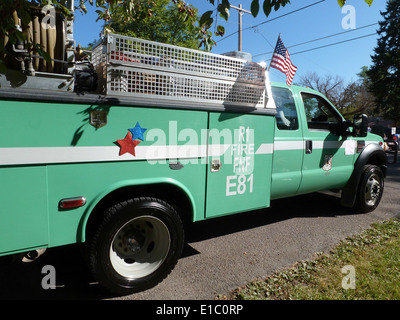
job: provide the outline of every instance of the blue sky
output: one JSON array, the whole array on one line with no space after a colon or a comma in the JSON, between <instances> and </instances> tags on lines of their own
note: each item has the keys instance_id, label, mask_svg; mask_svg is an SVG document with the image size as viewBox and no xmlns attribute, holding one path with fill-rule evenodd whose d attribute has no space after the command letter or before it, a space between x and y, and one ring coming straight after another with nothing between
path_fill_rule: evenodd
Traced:
<instances>
[{"instance_id":1,"label":"blue sky","mask_svg":"<svg viewBox=\"0 0 400 320\"><path fill-rule=\"evenodd\" d=\"M277 39L280 33L284 44L288 48L293 64L299 67L293 82L299 81L299 77L311 72L316 72L322 76L326 75L341 76L348 82L356 80L362 66L371 66L371 55L376 44L378 36L375 32L378 28L377 22L382 20L381 11L385 11L386 1L382 0L375 0L370 8L363 0L348 0L346 4L354 7L355 17L355 29L343 29L342 20L348 18L348 13L343 13L336 0L308 0L291 0L291 4L277 11L272 11L267 19L261 9L257 19L247 13L243 15L243 29L248 29L243 31L243 51L251 53L254 61L258 62L270 60ZM83 16L78 11L74 28L74 39L83 46L98 38L101 30L101 23L96 23L96 15L93 8L88 5L89 13ZM211 52L218 53L224 53L238 49L238 35L233 33L238 32L238 12L232 8L228 22L219 17L217 22L225 27L226 32L224 37L214 37L218 44ZM200 14L208 10L216 9L206 0L186 0L186 2L198 8ZM344 43L302 53L299 52L375 33L375 35ZM271 68L270 77L271 81L285 82L285 76L277 70ZM231 5L238 6L242 4L243 9L250 10L251 0L230 0ZM343 32L353 30L340 35L298 46L290 47L301 43Z\"/></svg>"}]
</instances>

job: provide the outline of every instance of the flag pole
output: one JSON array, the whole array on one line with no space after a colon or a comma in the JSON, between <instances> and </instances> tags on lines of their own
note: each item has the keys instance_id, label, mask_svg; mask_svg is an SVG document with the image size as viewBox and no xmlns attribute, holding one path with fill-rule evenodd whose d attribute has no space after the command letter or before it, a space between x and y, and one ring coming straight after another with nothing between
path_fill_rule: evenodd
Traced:
<instances>
[{"instance_id":1,"label":"flag pole","mask_svg":"<svg viewBox=\"0 0 400 320\"><path fill-rule=\"evenodd\" d=\"M279 39L281 37L281 33L279 33L278 39L276 43L276 45L274 49L274 53L275 51L276 50ZM270 63L270 64L268 68L268 73L270 70L271 65L272 61L272 57Z\"/></svg>"}]
</instances>

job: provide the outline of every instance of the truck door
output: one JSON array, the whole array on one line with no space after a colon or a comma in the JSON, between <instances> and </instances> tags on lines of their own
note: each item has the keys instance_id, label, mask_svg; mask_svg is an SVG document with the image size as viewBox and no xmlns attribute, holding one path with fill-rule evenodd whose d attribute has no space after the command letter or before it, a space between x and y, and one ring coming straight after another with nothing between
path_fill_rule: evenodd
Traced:
<instances>
[{"instance_id":1,"label":"truck door","mask_svg":"<svg viewBox=\"0 0 400 320\"><path fill-rule=\"evenodd\" d=\"M294 98L291 91L286 87L273 86L272 91L277 111L274 143L273 166L271 192L271 198L274 199L291 196L296 194L300 185L301 180L304 149L303 135Z\"/></svg>"},{"instance_id":2,"label":"truck door","mask_svg":"<svg viewBox=\"0 0 400 320\"><path fill-rule=\"evenodd\" d=\"M269 206L270 196L274 125L274 116L265 114L221 113L209 113L209 134L206 194L206 217L214 217Z\"/></svg>"},{"instance_id":3,"label":"truck door","mask_svg":"<svg viewBox=\"0 0 400 320\"><path fill-rule=\"evenodd\" d=\"M350 137L345 138L333 133L332 128L337 127L338 123L343 121L341 116L331 104L322 96L312 92L299 92L298 94L303 105L302 112L303 110L304 124L303 133L305 146L302 173L302 179L298 193L306 193L324 189L341 188L351 176L356 146L354 140Z\"/></svg>"}]
</instances>

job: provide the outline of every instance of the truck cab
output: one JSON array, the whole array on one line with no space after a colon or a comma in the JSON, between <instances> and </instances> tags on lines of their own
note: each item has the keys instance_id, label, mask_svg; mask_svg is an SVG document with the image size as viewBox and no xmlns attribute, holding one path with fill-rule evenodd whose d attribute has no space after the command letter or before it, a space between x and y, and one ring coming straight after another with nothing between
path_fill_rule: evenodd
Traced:
<instances>
[{"instance_id":1,"label":"truck cab","mask_svg":"<svg viewBox=\"0 0 400 320\"><path fill-rule=\"evenodd\" d=\"M355 115L352 123L344 118L324 95L312 89L295 86L290 88L285 85L272 83L272 91L277 109L276 124L274 143L274 157L272 175L271 199L286 197L289 193L294 195L307 193L325 189L336 189L342 191L342 205L349 207L355 206L355 191L349 191L348 187L355 188L356 181L359 181L358 173L354 170L355 166L363 166L369 164L378 165L384 177L386 173L386 160L382 152L382 139L378 136L367 132L367 125L368 121L366 115ZM358 210L367 210L360 205L359 205Z\"/></svg>"}]
</instances>

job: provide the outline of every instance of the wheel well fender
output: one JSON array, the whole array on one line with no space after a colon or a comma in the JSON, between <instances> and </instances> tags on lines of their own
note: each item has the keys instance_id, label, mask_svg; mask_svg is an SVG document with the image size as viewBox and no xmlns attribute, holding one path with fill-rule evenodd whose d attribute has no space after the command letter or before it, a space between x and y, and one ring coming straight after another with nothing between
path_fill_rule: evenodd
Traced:
<instances>
[{"instance_id":1,"label":"wheel well fender","mask_svg":"<svg viewBox=\"0 0 400 320\"><path fill-rule=\"evenodd\" d=\"M157 182L126 182L111 186L94 200L89 206L82 217L79 226L77 236L77 242L84 242L95 226L101 221L104 211L108 208L117 203L131 198L144 197L154 197L165 201L175 208L181 218L183 223L189 223L193 221L195 214L195 202L193 197L187 188L177 181L169 179Z\"/></svg>"},{"instance_id":2,"label":"wheel well fender","mask_svg":"<svg viewBox=\"0 0 400 320\"><path fill-rule=\"evenodd\" d=\"M372 143L365 146L362 150L359 156L354 165L354 169L352 174L349 180L346 185L342 191L341 204L346 207L352 207L354 206L357 190L361 177L363 170L362 170L365 165L369 164L378 166L383 172L384 177L386 177L387 167L387 157L385 152L379 144L375 143Z\"/></svg>"}]
</instances>

